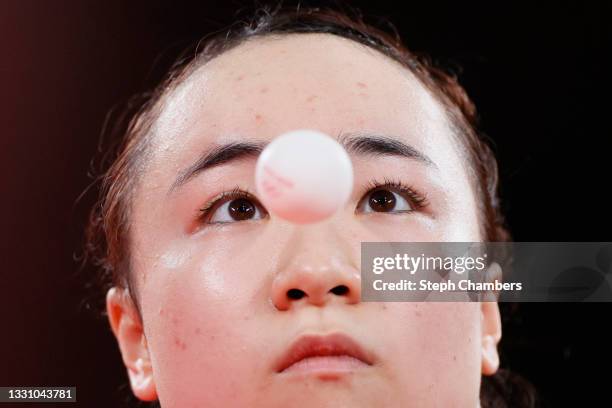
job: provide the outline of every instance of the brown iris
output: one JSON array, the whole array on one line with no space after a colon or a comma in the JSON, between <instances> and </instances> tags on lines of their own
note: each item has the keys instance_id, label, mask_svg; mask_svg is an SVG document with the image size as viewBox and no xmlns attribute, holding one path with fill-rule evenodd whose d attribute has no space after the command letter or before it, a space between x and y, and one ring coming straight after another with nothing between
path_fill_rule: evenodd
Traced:
<instances>
[{"instance_id":1,"label":"brown iris","mask_svg":"<svg viewBox=\"0 0 612 408\"><path fill-rule=\"evenodd\" d=\"M394 195L391 191L382 189L372 192L369 199L369 203L373 211L380 212L387 212L393 210L396 204L396 200Z\"/></svg>"},{"instance_id":2,"label":"brown iris","mask_svg":"<svg viewBox=\"0 0 612 408\"><path fill-rule=\"evenodd\" d=\"M230 216L235 220L238 221L246 220L252 218L255 213L256 209L252 202L248 199L244 198L239 198L231 201L229 204L228 208Z\"/></svg>"}]
</instances>

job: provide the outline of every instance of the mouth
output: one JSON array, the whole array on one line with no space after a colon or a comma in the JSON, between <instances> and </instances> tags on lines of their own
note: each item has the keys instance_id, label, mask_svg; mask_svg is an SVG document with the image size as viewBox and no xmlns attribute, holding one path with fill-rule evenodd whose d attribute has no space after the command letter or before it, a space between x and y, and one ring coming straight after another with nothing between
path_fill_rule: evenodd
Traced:
<instances>
[{"instance_id":1,"label":"mouth","mask_svg":"<svg viewBox=\"0 0 612 408\"><path fill-rule=\"evenodd\" d=\"M334 377L344 373L350 373L373 365L373 355L367 351L357 342L347 335L340 333L326 335L306 335L297 339L281 357L276 364L276 372L288 374L317 374L321 377L330 376Z\"/></svg>"}]
</instances>

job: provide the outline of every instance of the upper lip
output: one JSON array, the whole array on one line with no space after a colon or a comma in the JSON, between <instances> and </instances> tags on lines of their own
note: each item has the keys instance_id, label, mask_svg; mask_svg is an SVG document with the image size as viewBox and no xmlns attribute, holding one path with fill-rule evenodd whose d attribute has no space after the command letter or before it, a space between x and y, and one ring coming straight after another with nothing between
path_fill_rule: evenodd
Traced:
<instances>
[{"instance_id":1,"label":"upper lip","mask_svg":"<svg viewBox=\"0 0 612 408\"><path fill-rule=\"evenodd\" d=\"M332 333L334 334L322 335L310 334L299 337L280 358L277 362L276 367L276 372L281 372L301 360L306 358L320 356L351 356L369 365L373 365L373 358L371 353L366 350L356 341L349 336L342 333Z\"/></svg>"}]
</instances>

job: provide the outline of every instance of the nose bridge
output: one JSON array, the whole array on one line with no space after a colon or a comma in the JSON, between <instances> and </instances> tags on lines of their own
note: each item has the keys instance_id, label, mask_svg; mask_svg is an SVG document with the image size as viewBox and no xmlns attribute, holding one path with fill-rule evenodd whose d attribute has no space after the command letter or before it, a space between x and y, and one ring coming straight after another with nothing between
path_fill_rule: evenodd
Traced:
<instances>
[{"instance_id":1,"label":"nose bridge","mask_svg":"<svg viewBox=\"0 0 612 408\"><path fill-rule=\"evenodd\" d=\"M340 224L331 219L320 223L309 225L292 226L289 237L285 243L278 270L276 272L272 287L272 294L273 302L279 309L284 310L298 303L302 304L306 303L321 306L332 300L341 300L347 303L357 303L360 298L360 278L357 260L354 251L355 243L351 243L347 231L343 231Z\"/></svg>"},{"instance_id":2,"label":"nose bridge","mask_svg":"<svg viewBox=\"0 0 612 408\"><path fill-rule=\"evenodd\" d=\"M329 268L331 263L336 262L343 258L347 258L347 254L344 250L344 242L335 225L330 222L319 223L319 224L300 226L295 228L292 232L287 249L287 254L292 260L294 264L301 264L307 266L311 269L322 269Z\"/></svg>"}]
</instances>

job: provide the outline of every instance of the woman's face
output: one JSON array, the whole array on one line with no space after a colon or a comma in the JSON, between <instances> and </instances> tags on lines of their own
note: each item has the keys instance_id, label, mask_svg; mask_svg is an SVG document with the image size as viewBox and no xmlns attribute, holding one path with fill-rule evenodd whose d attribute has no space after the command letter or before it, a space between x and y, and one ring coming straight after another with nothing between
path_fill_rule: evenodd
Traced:
<instances>
[{"instance_id":1,"label":"woman's face","mask_svg":"<svg viewBox=\"0 0 612 408\"><path fill-rule=\"evenodd\" d=\"M132 271L141 310L141 322L128 298L113 289L108 296L109 315L136 395L145 400L158 398L164 408L176 407L403 406L477 406L481 374L494 372L498 363L495 347L500 336L496 304L460 303L373 303L360 301L360 242L365 241L480 241L475 197L468 178L467 163L456 143L442 107L407 70L373 50L343 38L322 34L304 34L254 40L223 54L197 70L168 97L152 132L150 151L134 199L130 228ZM429 162L388 152L353 153L354 189L349 203L330 219L312 225L294 225L272 215L256 199L254 180L256 152L219 162L177 182L201 157L230 142L267 143L286 131L303 128L315 129L336 137L382 136L401 142L429 158ZM346 337L363 349L362 361L348 356L308 358L283 370L283 357L298 340L315 338L329 335L347 348ZM399 182L414 191L407 194L395 186L384 187L382 195L395 204L377 206L370 193L371 183ZM219 195L237 188L254 194L252 198L229 197L210 205ZM293 288L303 291L303 297L291 296ZM349 290L329 291L343 285Z\"/></svg>"}]
</instances>

